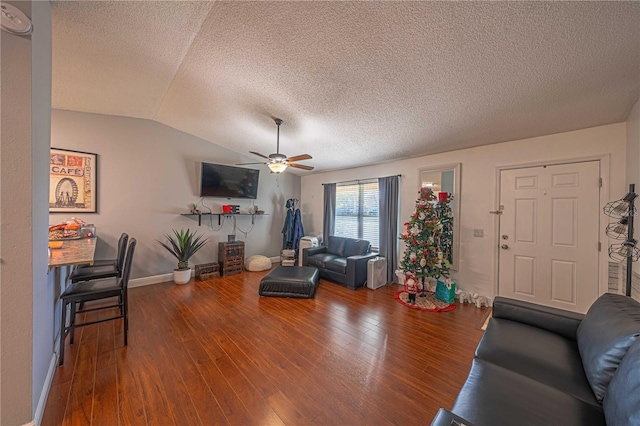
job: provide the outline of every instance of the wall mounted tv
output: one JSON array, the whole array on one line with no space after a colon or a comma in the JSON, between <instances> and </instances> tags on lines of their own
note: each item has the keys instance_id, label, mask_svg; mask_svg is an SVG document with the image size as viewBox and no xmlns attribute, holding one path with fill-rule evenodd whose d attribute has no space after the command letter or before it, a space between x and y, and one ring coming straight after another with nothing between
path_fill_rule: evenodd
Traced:
<instances>
[{"instance_id":1,"label":"wall mounted tv","mask_svg":"<svg viewBox=\"0 0 640 426\"><path fill-rule=\"evenodd\" d=\"M207 163L202 162L201 171L201 182L200 195L204 197L243 198L256 199L257 197L259 174L259 170Z\"/></svg>"}]
</instances>

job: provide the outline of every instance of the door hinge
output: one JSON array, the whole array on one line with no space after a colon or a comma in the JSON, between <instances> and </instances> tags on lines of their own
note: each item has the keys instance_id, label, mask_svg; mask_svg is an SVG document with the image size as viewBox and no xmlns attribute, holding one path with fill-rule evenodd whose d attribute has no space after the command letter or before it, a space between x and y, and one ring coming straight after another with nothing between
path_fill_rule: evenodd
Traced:
<instances>
[{"instance_id":1,"label":"door hinge","mask_svg":"<svg viewBox=\"0 0 640 426\"><path fill-rule=\"evenodd\" d=\"M598 252L602 251L601 250L601 246L602 246L601 242L598 242Z\"/></svg>"},{"instance_id":2,"label":"door hinge","mask_svg":"<svg viewBox=\"0 0 640 426\"><path fill-rule=\"evenodd\" d=\"M601 177L599 179L599 187L602 187L603 183L603 181Z\"/></svg>"}]
</instances>

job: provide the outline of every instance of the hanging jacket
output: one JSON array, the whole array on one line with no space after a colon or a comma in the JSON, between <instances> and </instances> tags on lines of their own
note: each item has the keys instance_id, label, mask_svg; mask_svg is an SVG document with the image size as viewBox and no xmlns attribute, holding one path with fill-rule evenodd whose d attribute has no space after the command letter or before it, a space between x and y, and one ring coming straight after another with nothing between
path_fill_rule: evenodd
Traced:
<instances>
[{"instance_id":1,"label":"hanging jacket","mask_svg":"<svg viewBox=\"0 0 640 426\"><path fill-rule=\"evenodd\" d=\"M292 239L293 247L297 253L299 246L300 239L304 236L304 231L301 219L301 213L299 209L296 209L294 215L294 219Z\"/></svg>"},{"instance_id":2,"label":"hanging jacket","mask_svg":"<svg viewBox=\"0 0 640 426\"><path fill-rule=\"evenodd\" d=\"M283 236L283 240L282 249L293 249L294 221L294 213L292 209L288 209L283 229L282 230Z\"/></svg>"}]
</instances>

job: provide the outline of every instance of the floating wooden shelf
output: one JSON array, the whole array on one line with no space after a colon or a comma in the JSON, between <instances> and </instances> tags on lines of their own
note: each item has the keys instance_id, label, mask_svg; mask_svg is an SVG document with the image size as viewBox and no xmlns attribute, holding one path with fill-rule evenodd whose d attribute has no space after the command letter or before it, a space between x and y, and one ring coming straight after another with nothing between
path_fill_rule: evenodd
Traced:
<instances>
[{"instance_id":1,"label":"floating wooden shelf","mask_svg":"<svg viewBox=\"0 0 640 426\"><path fill-rule=\"evenodd\" d=\"M202 216L218 216L218 225L221 226L221 217L224 216L230 217L231 216L250 216L252 217L251 221L254 225L255 216L265 216L269 214L242 213L234 213L236 214L228 213L203 213L197 214L185 213L181 216L198 216L198 225L201 226L201 222Z\"/></svg>"}]
</instances>

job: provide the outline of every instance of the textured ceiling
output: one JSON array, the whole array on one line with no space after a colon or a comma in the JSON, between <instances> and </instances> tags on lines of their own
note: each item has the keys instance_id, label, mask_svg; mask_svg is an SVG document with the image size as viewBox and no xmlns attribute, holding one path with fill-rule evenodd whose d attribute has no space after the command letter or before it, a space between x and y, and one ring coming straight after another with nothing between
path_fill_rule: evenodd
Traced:
<instances>
[{"instance_id":1,"label":"textured ceiling","mask_svg":"<svg viewBox=\"0 0 640 426\"><path fill-rule=\"evenodd\" d=\"M640 92L640 2L305 2L57 1L53 7L53 108L151 119L248 156L248 151L275 153L276 128L271 117L282 118L280 151L289 156L308 153L314 158L301 163L315 166L317 171L345 168L624 121Z\"/></svg>"}]
</instances>

